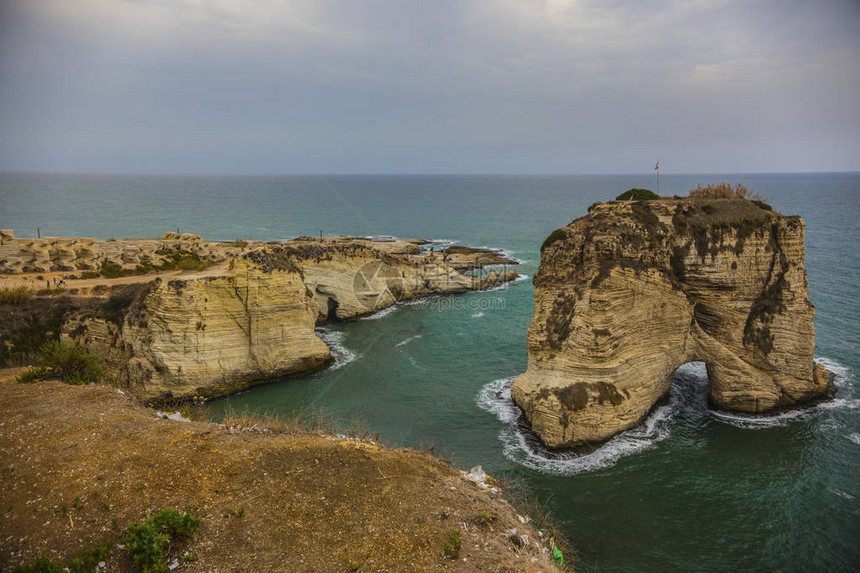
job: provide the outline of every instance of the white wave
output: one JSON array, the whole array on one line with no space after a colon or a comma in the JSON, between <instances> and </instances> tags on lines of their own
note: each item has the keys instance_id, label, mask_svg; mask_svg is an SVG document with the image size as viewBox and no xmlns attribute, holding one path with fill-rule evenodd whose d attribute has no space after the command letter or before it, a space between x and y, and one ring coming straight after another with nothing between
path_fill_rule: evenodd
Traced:
<instances>
[{"instance_id":1,"label":"white wave","mask_svg":"<svg viewBox=\"0 0 860 573\"><path fill-rule=\"evenodd\" d=\"M502 248L485 246L481 246L476 248L485 249L494 252L503 257L514 261L518 264L521 264L525 262L514 255L514 252L510 250ZM489 268L499 266L503 266L507 263L498 263L500 264L486 265L485 268Z\"/></svg>"},{"instance_id":2,"label":"white wave","mask_svg":"<svg viewBox=\"0 0 860 573\"><path fill-rule=\"evenodd\" d=\"M722 411L711 410L709 413L712 417L718 420L740 428L749 429L760 429L778 427L784 426L797 419L805 417L814 411L815 407L793 410L771 415L751 415Z\"/></svg>"},{"instance_id":3,"label":"white wave","mask_svg":"<svg viewBox=\"0 0 860 573\"><path fill-rule=\"evenodd\" d=\"M652 447L658 442L666 438L670 433L668 421L672 416L673 410L670 406L663 406L655 410L640 426L617 435L594 451L586 454L552 452L546 449L518 423L522 411L513 403L510 394L510 386L516 376L492 381L483 387L477 397L478 406L492 413L504 424L499 436L505 456L512 461L535 470L554 475L573 475L611 466L623 457Z\"/></svg>"},{"instance_id":4,"label":"white wave","mask_svg":"<svg viewBox=\"0 0 860 573\"><path fill-rule=\"evenodd\" d=\"M316 335L325 342L329 346L334 362L326 371L336 370L357 359L360 355L346 347L343 343L344 332L322 328L316 328Z\"/></svg>"},{"instance_id":5,"label":"white wave","mask_svg":"<svg viewBox=\"0 0 860 573\"><path fill-rule=\"evenodd\" d=\"M620 433L592 452L585 454L570 452L559 453L547 450L531 432L520 425L521 411L511 399L510 387L516 376L495 380L485 385L476 396L478 406L496 416L503 425L499 435L504 455L511 461L541 472L558 475L573 475L613 466L621 458L651 448L671 434L671 421L675 413L682 411L696 411L744 429L757 429L781 426L823 410L860 407L860 402L851 395L829 400L804 408L768 415L751 415L709 410L707 403L707 369L703 362L691 362L677 369L667 404L656 409L636 428ZM831 360L817 359L836 375L834 382L840 392L851 392L851 385L847 382L853 376L850 370ZM860 434L854 432L846 437L860 446Z\"/></svg>"},{"instance_id":6,"label":"white wave","mask_svg":"<svg viewBox=\"0 0 860 573\"><path fill-rule=\"evenodd\" d=\"M520 415L520 410L513 402L511 398L511 385L516 376L511 377L495 380L483 386L479 392L477 398L477 403L479 407L497 416L500 421L506 424L512 424L516 423Z\"/></svg>"},{"instance_id":7,"label":"white wave","mask_svg":"<svg viewBox=\"0 0 860 573\"><path fill-rule=\"evenodd\" d=\"M478 312L471 315L471 318L479 318L485 316L485 313L483 312Z\"/></svg>"},{"instance_id":8,"label":"white wave","mask_svg":"<svg viewBox=\"0 0 860 573\"><path fill-rule=\"evenodd\" d=\"M823 365L830 372L834 373L834 383L838 389L850 386L850 382L853 378L853 374L849 368L844 366L833 360L825 357L815 357L815 362Z\"/></svg>"},{"instance_id":9,"label":"white wave","mask_svg":"<svg viewBox=\"0 0 860 573\"><path fill-rule=\"evenodd\" d=\"M843 491L836 488L829 488L829 491L834 494L845 499L852 500L856 499L855 498L854 496L848 493Z\"/></svg>"},{"instance_id":10,"label":"white wave","mask_svg":"<svg viewBox=\"0 0 860 573\"><path fill-rule=\"evenodd\" d=\"M376 320L384 317L396 311L399 303L394 304L385 308L366 316L360 317L358 320L364 321L369 320Z\"/></svg>"},{"instance_id":11,"label":"white wave","mask_svg":"<svg viewBox=\"0 0 860 573\"><path fill-rule=\"evenodd\" d=\"M494 292L504 290L514 285L525 281L530 279L530 275L521 274L517 277L511 281L504 282L494 287L481 291L474 291L477 292L485 292L483 293Z\"/></svg>"},{"instance_id":12,"label":"white wave","mask_svg":"<svg viewBox=\"0 0 860 573\"><path fill-rule=\"evenodd\" d=\"M398 347L404 346L408 344L414 340L422 338L424 336L419 334L419 335L412 336L405 339L397 343L395 346Z\"/></svg>"}]
</instances>

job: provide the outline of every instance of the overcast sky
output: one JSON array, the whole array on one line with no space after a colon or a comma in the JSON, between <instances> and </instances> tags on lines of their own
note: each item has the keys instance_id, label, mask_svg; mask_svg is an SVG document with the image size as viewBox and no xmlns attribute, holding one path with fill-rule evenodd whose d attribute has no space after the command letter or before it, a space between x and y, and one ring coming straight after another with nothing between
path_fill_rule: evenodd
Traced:
<instances>
[{"instance_id":1,"label":"overcast sky","mask_svg":"<svg viewBox=\"0 0 860 573\"><path fill-rule=\"evenodd\" d=\"M663 173L713 173L860 170L860 0L705 0L673 1L611 0L305 1L281 0L0 0L0 170L214 173L638 173L650 171L659 157Z\"/></svg>"}]
</instances>

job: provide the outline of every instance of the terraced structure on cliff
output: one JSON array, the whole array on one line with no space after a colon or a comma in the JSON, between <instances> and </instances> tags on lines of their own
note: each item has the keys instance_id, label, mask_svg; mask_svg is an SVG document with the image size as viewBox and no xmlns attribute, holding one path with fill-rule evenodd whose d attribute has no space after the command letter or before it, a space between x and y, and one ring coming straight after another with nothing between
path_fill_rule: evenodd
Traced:
<instances>
[{"instance_id":1,"label":"terraced structure on cliff","mask_svg":"<svg viewBox=\"0 0 860 573\"><path fill-rule=\"evenodd\" d=\"M658 401L667 396L675 369L689 361L705 361L709 378L709 402L713 407L744 412L761 412L800 404L827 393L830 378L822 366L814 364L814 307L808 299L804 261L804 223L800 217L783 216L764 203L740 199L677 198L642 201L616 201L591 205L588 215L553 233L542 248L540 267L534 278L535 314L528 331L529 369L512 384L512 397L523 410L532 428L548 447L574 447L603 441L640 423Z\"/></svg>"}]
</instances>

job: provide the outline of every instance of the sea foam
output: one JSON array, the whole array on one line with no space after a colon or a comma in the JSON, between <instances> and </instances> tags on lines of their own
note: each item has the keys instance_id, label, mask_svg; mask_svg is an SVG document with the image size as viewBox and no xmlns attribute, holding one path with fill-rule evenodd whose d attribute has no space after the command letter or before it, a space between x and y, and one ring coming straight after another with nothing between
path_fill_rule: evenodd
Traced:
<instances>
[{"instance_id":1,"label":"sea foam","mask_svg":"<svg viewBox=\"0 0 860 573\"><path fill-rule=\"evenodd\" d=\"M357 359L360 355L346 347L343 343L344 332L336 330L330 330L324 327L317 327L316 332L317 336L325 342L329 346L334 362L326 371L336 370Z\"/></svg>"},{"instance_id":2,"label":"sea foam","mask_svg":"<svg viewBox=\"0 0 860 573\"><path fill-rule=\"evenodd\" d=\"M494 380L481 388L476 399L478 406L496 416L502 425L499 435L503 453L509 460L532 469L554 475L572 475L607 468L617 463L621 458L652 448L671 435L673 417L681 411L697 411L717 421L745 429L761 429L781 426L827 410L860 407L860 401L853 397L850 370L828 358L816 359L835 374L834 382L839 392L851 393L846 396L818 403L812 406L771 415L750 415L710 410L707 404L707 372L704 362L693 362L682 365L676 372L670 389L668 402L652 411L638 427L620 433L590 453L554 452L544 447L534 433L525 425L521 410L511 399L511 384L517 376ZM860 434L850 434L847 439L860 445Z\"/></svg>"}]
</instances>

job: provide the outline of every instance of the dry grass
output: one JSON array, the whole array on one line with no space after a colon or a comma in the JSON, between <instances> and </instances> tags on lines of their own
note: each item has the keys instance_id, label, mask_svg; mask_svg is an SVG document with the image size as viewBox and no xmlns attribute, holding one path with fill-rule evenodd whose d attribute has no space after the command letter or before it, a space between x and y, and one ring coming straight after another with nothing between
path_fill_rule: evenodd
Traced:
<instances>
[{"instance_id":1,"label":"dry grass","mask_svg":"<svg viewBox=\"0 0 860 573\"><path fill-rule=\"evenodd\" d=\"M554 570L546 553L535 543L520 548L505 531L514 528L536 541L538 532L520 522L514 509L499 495L464 479L459 471L427 455L408 450L393 450L358 440L306 434L307 422L260 415L232 417L233 427L201 422L182 423L159 419L115 389L99 386L72 386L50 381L29 385L11 384L17 372L0 372L0 457L4 459L0 474L0 569L5 571L23 563L31 563L42 553L64 562L88 543L110 543L107 571L136 571L126 550L117 548L129 526L164 508L192 508L201 520L199 530L185 549L197 556L194 562L181 564L181 571L342 571L357 564L362 571L491 570L533 572ZM458 562L453 561L443 552L448 530L458 530L463 541ZM271 432L246 431L261 421L271 425Z\"/></svg>"},{"instance_id":2,"label":"dry grass","mask_svg":"<svg viewBox=\"0 0 860 573\"><path fill-rule=\"evenodd\" d=\"M0 287L0 303L4 303L14 305L19 305L30 300L33 296L33 291L29 286L23 285L8 287L6 286Z\"/></svg>"},{"instance_id":3,"label":"dry grass","mask_svg":"<svg viewBox=\"0 0 860 573\"><path fill-rule=\"evenodd\" d=\"M696 188L690 190L689 197L696 199L730 199L734 198L755 201L763 201L762 197L756 192L751 190L739 183L733 188L731 184L724 182L718 184L712 183L703 186L699 183Z\"/></svg>"},{"instance_id":4,"label":"dry grass","mask_svg":"<svg viewBox=\"0 0 860 573\"><path fill-rule=\"evenodd\" d=\"M228 409L221 423L230 429L253 430L278 434L293 435L319 433L328 427L321 413L315 412L304 412L289 417L270 411L259 412L245 409L240 412Z\"/></svg>"}]
</instances>

